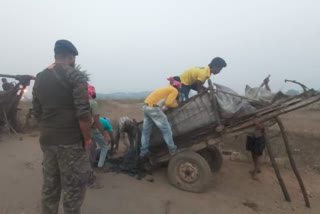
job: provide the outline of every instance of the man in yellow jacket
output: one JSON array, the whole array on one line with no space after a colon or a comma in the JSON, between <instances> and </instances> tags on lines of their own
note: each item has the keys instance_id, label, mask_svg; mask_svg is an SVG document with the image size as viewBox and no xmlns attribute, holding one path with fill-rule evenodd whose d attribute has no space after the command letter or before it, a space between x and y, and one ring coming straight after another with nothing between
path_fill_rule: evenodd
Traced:
<instances>
[{"instance_id":1,"label":"man in yellow jacket","mask_svg":"<svg viewBox=\"0 0 320 214\"><path fill-rule=\"evenodd\" d=\"M144 118L142 136L141 140L140 157L145 157L149 150L149 144L150 136L152 129L154 123L158 128L159 128L168 147L170 155L172 155L176 153L177 148L173 140L171 127L166 116L162 110L165 107L173 108L178 107L177 98L179 94L178 89L182 88L181 87L181 83L177 81L171 81L171 85L169 85L163 88L158 89L154 91L148 96L144 102L143 110L144 114Z\"/></svg>"},{"instance_id":2,"label":"man in yellow jacket","mask_svg":"<svg viewBox=\"0 0 320 214\"><path fill-rule=\"evenodd\" d=\"M204 84L206 80L210 78L211 74L217 75L223 68L227 66L225 60L219 57L215 57L207 67L195 67L188 70L181 74L180 77L174 77L174 79L181 82L183 87L179 90L182 95L182 100L184 100L188 99L190 90L194 90L198 92L199 93L205 90Z\"/></svg>"}]
</instances>

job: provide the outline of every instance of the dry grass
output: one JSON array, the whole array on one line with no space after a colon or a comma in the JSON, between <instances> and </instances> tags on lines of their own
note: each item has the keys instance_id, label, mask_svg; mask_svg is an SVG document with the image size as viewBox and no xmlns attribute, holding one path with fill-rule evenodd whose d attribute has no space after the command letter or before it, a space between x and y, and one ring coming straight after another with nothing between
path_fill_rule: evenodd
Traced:
<instances>
[{"instance_id":1,"label":"dry grass","mask_svg":"<svg viewBox=\"0 0 320 214\"><path fill-rule=\"evenodd\" d=\"M131 118L135 118L138 122L139 121L143 120L143 116L142 111L143 100L97 100L99 104L99 108L101 116L110 118L111 120L112 125L118 124L117 123L119 119L119 118L123 116L127 116ZM32 106L32 105L31 101L22 101L19 106L20 110L18 114L18 117L20 121L24 124L26 119L26 115L28 111Z\"/></svg>"},{"instance_id":2,"label":"dry grass","mask_svg":"<svg viewBox=\"0 0 320 214\"><path fill-rule=\"evenodd\" d=\"M306 107L305 109L307 110L316 111L320 111L320 102L317 102L313 104Z\"/></svg>"},{"instance_id":3,"label":"dry grass","mask_svg":"<svg viewBox=\"0 0 320 214\"><path fill-rule=\"evenodd\" d=\"M133 118L139 121L143 120L142 108L143 102L144 101L138 100L98 100L101 116L110 118L111 120L112 125L118 124L117 123L120 117L124 116L128 116L129 118Z\"/></svg>"},{"instance_id":4,"label":"dry grass","mask_svg":"<svg viewBox=\"0 0 320 214\"><path fill-rule=\"evenodd\" d=\"M298 159L299 165L311 166L313 168L320 168L320 158L318 155L320 147L319 140L320 142L320 130L319 126L320 120L320 102L318 102L306 107L281 116L283 120L290 139L290 142L295 152L296 158ZM135 119L140 122L143 118L142 108L143 100L98 100L101 116L110 118L113 126L117 124L120 117L125 116ZM239 136L238 138L226 139L224 146L226 150L230 149L241 153L242 154L246 154L245 147L246 136ZM273 145L277 148L277 156L285 156L285 152L282 141L279 134L278 128L276 126L271 128L272 134L276 136L272 140ZM27 111L31 106L31 102L21 102L19 116L23 120Z\"/></svg>"}]
</instances>

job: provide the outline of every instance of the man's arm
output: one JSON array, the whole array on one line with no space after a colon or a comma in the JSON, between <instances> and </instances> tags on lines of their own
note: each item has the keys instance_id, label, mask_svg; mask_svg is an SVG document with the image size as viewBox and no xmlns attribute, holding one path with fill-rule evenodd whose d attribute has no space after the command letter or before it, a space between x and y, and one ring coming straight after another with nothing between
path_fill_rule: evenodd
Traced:
<instances>
[{"instance_id":1,"label":"man's arm","mask_svg":"<svg viewBox=\"0 0 320 214\"><path fill-rule=\"evenodd\" d=\"M72 68L69 68L69 70L67 70L66 75L67 81L71 82L72 87L73 99L74 106L76 110L76 115L79 121L79 124L86 146L91 139L90 129L91 125L91 117L89 100L88 95L87 82L87 78L84 74L79 71Z\"/></svg>"},{"instance_id":2,"label":"man's arm","mask_svg":"<svg viewBox=\"0 0 320 214\"><path fill-rule=\"evenodd\" d=\"M134 138L132 134L132 132L128 132L127 131L130 145L131 148L135 147L134 146Z\"/></svg>"},{"instance_id":3,"label":"man's arm","mask_svg":"<svg viewBox=\"0 0 320 214\"><path fill-rule=\"evenodd\" d=\"M203 87L204 84L205 83L199 80L198 79L195 83L197 86L197 92L200 93L204 91L205 89L204 85Z\"/></svg>"},{"instance_id":4,"label":"man's arm","mask_svg":"<svg viewBox=\"0 0 320 214\"><path fill-rule=\"evenodd\" d=\"M113 143L114 143L114 138L113 131L109 132L111 131L107 131L107 132L109 135L111 139L110 142Z\"/></svg>"},{"instance_id":5,"label":"man's arm","mask_svg":"<svg viewBox=\"0 0 320 214\"><path fill-rule=\"evenodd\" d=\"M165 104L168 107L173 107L171 108L178 107L178 103L177 103L176 99L179 93L177 89L173 87L171 87L173 88L169 90L171 90L170 93L167 98Z\"/></svg>"},{"instance_id":6,"label":"man's arm","mask_svg":"<svg viewBox=\"0 0 320 214\"><path fill-rule=\"evenodd\" d=\"M38 75L35 81L32 93L33 97L32 103L33 107L32 110L33 108L33 113L35 117L38 120L36 121L40 121L41 120L42 110L42 109L38 94L39 80Z\"/></svg>"},{"instance_id":7,"label":"man's arm","mask_svg":"<svg viewBox=\"0 0 320 214\"><path fill-rule=\"evenodd\" d=\"M109 133L105 131L101 122L99 118L100 118L100 115L95 115L93 116L94 120L94 123L97 128L102 135L103 135L105 140L108 142L110 142L111 139L110 138Z\"/></svg>"},{"instance_id":8,"label":"man's arm","mask_svg":"<svg viewBox=\"0 0 320 214\"><path fill-rule=\"evenodd\" d=\"M265 85L265 86L268 91L271 91L271 89L268 84L267 82Z\"/></svg>"},{"instance_id":9,"label":"man's arm","mask_svg":"<svg viewBox=\"0 0 320 214\"><path fill-rule=\"evenodd\" d=\"M117 128L114 142L116 146L119 142L120 138L120 130L121 129Z\"/></svg>"},{"instance_id":10,"label":"man's arm","mask_svg":"<svg viewBox=\"0 0 320 214\"><path fill-rule=\"evenodd\" d=\"M91 121L89 120L85 121L87 120L79 120L79 125L85 142L85 147L87 147L91 142Z\"/></svg>"},{"instance_id":11,"label":"man's arm","mask_svg":"<svg viewBox=\"0 0 320 214\"><path fill-rule=\"evenodd\" d=\"M119 125L116 131L116 135L113 143L111 147L111 151L113 152L114 147L117 148L118 148L120 137L120 130Z\"/></svg>"},{"instance_id":12,"label":"man's arm","mask_svg":"<svg viewBox=\"0 0 320 214\"><path fill-rule=\"evenodd\" d=\"M110 137L109 137L108 133L106 133L103 126L101 120L100 122L100 117L98 104L97 102L93 100L90 104L91 104L91 111L94 122L94 123L96 127L102 135L107 142L110 141Z\"/></svg>"}]
</instances>

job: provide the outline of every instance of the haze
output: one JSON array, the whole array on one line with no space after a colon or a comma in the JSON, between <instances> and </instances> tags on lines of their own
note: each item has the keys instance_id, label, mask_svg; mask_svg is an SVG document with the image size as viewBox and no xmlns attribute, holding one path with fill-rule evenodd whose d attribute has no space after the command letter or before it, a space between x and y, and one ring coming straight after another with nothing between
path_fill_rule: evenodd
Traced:
<instances>
[{"instance_id":1,"label":"haze","mask_svg":"<svg viewBox=\"0 0 320 214\"><path fill-rule=\"evenodd\" d=\"M8 1L0 0L0 21L1 25L0 44L1 73L12 74L28 74L35 75L53 62L53 47L56 40L67 39L74 43L79 51L78 63L91 74L91 82L101 94L120 91L135 91L152 90L168 84L167 77L179 75L184 71L195 66L206 66L214 57L219 56L225 59L228 65L220 74L211 78L214 82L225 85L243 93L246 84L257 87L268 74L272 74L270 83L272 90L283 90L296 87L283 83L286 78L300 81L312 88L319 89L320 69L320 1L284 1L245 1L208 1L171 0L153 1L142 0L128 1L93 1L57 0L53 1L37 0L24 1L12 0Z\"/></svg>"}]
</instances>

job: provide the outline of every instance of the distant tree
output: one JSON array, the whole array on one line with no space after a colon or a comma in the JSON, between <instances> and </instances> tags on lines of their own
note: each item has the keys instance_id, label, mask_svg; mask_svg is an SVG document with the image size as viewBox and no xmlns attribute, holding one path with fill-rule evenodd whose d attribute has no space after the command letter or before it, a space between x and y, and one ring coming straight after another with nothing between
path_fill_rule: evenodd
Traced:
<instances>
[{"instance_id":1,"label":"distant tree","mask_svg":"<svg viewBox=\"0 0 320 214\"><path fill-rule=\"evenodd\" d=\"M140 92L124 92L106 93L97 93L97 98L100 99L124 99L122 100L132 99L136 100L137 99L144 99L152 92L150 91L144 91Z\"/></svg>"},{"instance_id":2,"label":"distant tree","mask_svg":"<svg viewBox=\"0 0 320 214\"><path fill-rule=\"evenodd\" d=\"M294 96L300 94L301 92L297 90L293 89L288 90L285 94L290 96Z\"/></svg>"}]
</instances>

